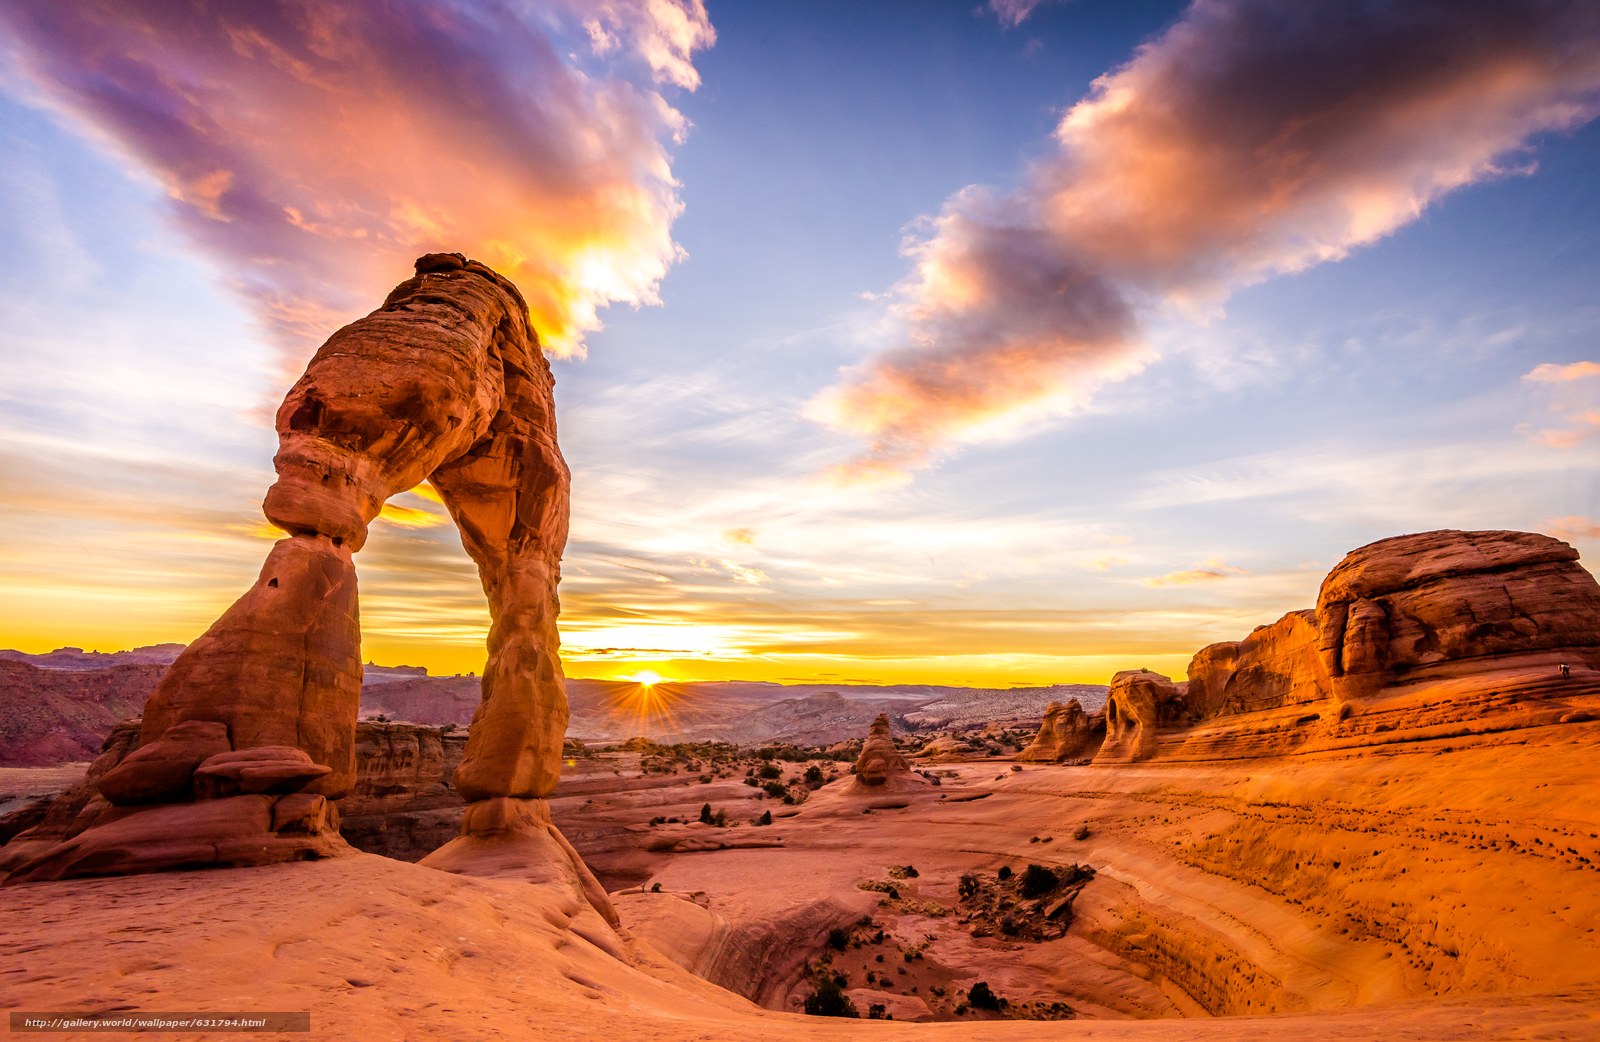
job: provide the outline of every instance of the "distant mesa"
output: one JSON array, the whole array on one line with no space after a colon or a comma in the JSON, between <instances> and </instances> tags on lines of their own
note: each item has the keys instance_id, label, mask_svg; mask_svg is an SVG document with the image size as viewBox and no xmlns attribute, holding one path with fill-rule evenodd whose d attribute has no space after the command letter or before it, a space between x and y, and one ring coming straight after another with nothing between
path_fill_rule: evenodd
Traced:
<instances>
[{"instance_id":1,"label":"distant mesa","mask_svg":"<svg viewBox=\"0 0 1600 1042\"><path fill-rule=\"evenodd\" d=\"M19 661L44 669L65 670L92 670L124 665L168 665L175 661L186 647L180 643L165 643L106 653L96 651L86 652L77 647L64 647L44 654L30 654L10 649L0 650L0 659Z\"/></svg>"}]
</instances>

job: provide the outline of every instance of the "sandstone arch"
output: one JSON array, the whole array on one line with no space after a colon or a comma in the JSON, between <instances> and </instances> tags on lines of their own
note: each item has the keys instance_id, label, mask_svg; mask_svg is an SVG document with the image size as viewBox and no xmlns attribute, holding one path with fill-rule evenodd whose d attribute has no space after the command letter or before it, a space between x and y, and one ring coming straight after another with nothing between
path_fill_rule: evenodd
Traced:
<instances>
[{"instance_id":1,"label":"sandstone arch","mask_svg":"<svg viewBox=\"0 0 1600 1042\"><path fill-rule=\"evenodd\" d=\"M447 870L561 881L581 890L611 919L604 894L553 826L541 799L555 791L568 716L557 631L559 566L567 535L570 476L557 444L551 372L516 286L486 266L457 254L429 254L375 312L333 333L277 411L277 476L262 505L267 518L289 535L274 545L255 584L177 659L145 707L138 751L98 781L102 798L77 833L7 880L137 872L197 863L256 864L343 852L331 804L354 783L354 742L362 675L354 554L366 541L368 526L391 496L429 480L439 492L479 570L492 617L482 695L454 784L470 804L461 838L432 855Z\"/></svg>"}]
</instances>

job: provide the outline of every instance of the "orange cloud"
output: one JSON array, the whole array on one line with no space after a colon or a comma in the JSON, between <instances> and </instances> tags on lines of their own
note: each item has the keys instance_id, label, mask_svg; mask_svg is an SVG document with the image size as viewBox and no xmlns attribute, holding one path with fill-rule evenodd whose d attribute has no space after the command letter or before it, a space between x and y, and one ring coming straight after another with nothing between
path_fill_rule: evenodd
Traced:
<instances>
[{"instance_id":1,"label":"orange cloud","mask_svg":"<svg viewBox=\"0 0 1600 1042\"><path fill-rule=\"evenodd\" d=\"M1579 515L1573 515L1565 517L1544 521L1544 528L1557 537L1564 539L1591 539L1600 538L1600 521Z\"/></svg>"},{"instance_id":2,"label":"orange cloud","mask_svg":"<svg viewBox=\"0 0 1600 1042\"><path fill-rule=\"evenodd\" d=\"M810 404L810 416L869 441L864 454L832 473L839 480L891 483L932 462L943 447L1008 432L1019 420L1071 410L1105 383L1137 372L1145 360L1137 319L1161 306L1206 313L1236 288L1346 255L1417 218L1432 201L1460 186L1532 168L1513 159L1535 133L1574 128L1600 112L1600 10L1581 1L1465 6L1444 0L1357 7L1334 0L1289 4L1268 0L1201 0L1066 114L1056 129L1056 153L1032 166L1021 189L1003 197L972 187L951 198L925 240L910 247L915 273L902 287L905 342L855 368ZM1020 0L993 5L1003 18L1020 20L1034 5Z\"/></svg>"},{"instance_id":3,"label":"orange cloud","mask_svg":"<svg viewBox=\"0 0 1600 1042\"><path fill-rule=\"evenodd\" d=\"M701 0L551 0L536 10L512 2L393 4L372 0L279 0L248 4L60 4L45 0L18 0L0 7L0 24L45 101L70 114L159 178L172 198L171 216L219 265L284 351L285 377L297 373L309 352L335 328L373 307L424 251L461 251L495 267L519 284L546 349L562 356L581 352L584 333L600 326L596 310L610 302L655 303L657 284L679 253L669 228L682 208L663 140L681 138L686 121L650 86L654 80L692 89L699 82L690 57L715 39Z\"/></svg>"},{"instance_id":4,"label":"orange cloud","mask_svg":"<svg viewBox=\"0 0 1600 1042\"><path fill-rule=\"evenodd\" d=\"M1521 378L1525 380L1536 382L1562 382L1574 380L1589 376L1600 374L1600 365L1590 361L1581 361L1565 365L1547 363L1541 364Z\"/></svg>"},{"instance_id":5,"label":"orange cloud","mask_svg":"<svg viewBox=\"0 0 1600 1042\"><path fill-rule=\"evenodd\" d=\"M1143 584L1153 588L1163 586L1182 585L1226 579L1231 576L1249 574L1248 570L1228 565L1219 557L1198 563L1193 570L1176 571L1163 576L1143 579Z\"/></svg>"}]
</instances>

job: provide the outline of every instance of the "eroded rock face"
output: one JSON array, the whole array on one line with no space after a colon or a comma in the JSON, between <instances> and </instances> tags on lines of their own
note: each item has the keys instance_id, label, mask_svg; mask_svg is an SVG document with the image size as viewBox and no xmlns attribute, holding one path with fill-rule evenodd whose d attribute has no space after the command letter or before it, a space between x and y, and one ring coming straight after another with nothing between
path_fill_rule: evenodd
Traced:
<instances>
[{"instance_id":1,"label":"eroded rock face","mask_svg":"<svg viewBox=\"0 0 1600 1042\"><path fill-rule=\"evenodd\" d=\"M365 721L358 724L356 736L358 775L352 791L339 802L342 836L359 850L402 860L417 861L459 834L465 805L450 782L463 756L466 736L426 726Z\"/></svg>"},{"instance_id":2,"label":"eroded rock face","mask_svg":"<svg viewBox=\"0 0 1600 1042\"><path fill-rule=\"evenodd\" d=\"M1159 734L1164 730L1189 723L1192 718L1185 699L1185 685L1173 683L1169 677L1149 670L1139 669L1118 672L1114 677L1108 695L1106 715L1106 738L1094 761L1098 764L1133 762L1150 758L1156 752Z\"/></svg>"},{"instance_id":3,"label":"eroded rock face","mask_svg":"<svg viewBox=\"0 0 1600 1042\"><path fill-rule=\"evenodd\" d=\"M416 274L393 291L378 311L337 331L316 354L278 412L277 480L263 502L266 517L290 536L274 545L255 585L175 661L145 709L139 754L102 779L107 800L143 805L99 813L90 826L18 872L33 879L157 870L191 862L207 843L214 854L206 863L249 864L291 859L296 841L308 857L345 849L330 819L301 797L336 798L348 793L356 779L355 730L362 680L354 554L387 499L428 479L439 492L480 572L492 616L482 693L454 786L467 801L536 800L555 791L568 716L556 628L559 563L567 535L569 474L556 443L552 377L517 288L489 268L456 254L432 254L417 260ZM527 823L527 839L541 849L566 849L536 807L513 813L497 802L497 820ZM196 843L183 842L183 821L195 824ZM460 848L449 870L468 871Z\"/></svg>"},{"instance_id":4,"label":"eroded rock face","mask_svg":"<svg viewBox=\"0 0 1600 1042\"><path fill-rule=\"evenodd\" d=\"M1045 717L1033 742L1015 758L1021 761L1038 762L1056 762L1093 755L1104 737L1103 720L1101 728L1097 729L1078 701L1074 699L1064 704L1052 701L1047 708Z\"/></svg>"},{"instance_id":5,"label":"eroded rock face","mask_svg":"<svg viewBox=\"0 0 1600 1042\"><path fill-rule=\"evenodd\" d=\"M1461 675L1490 666L1575 664L1600 668L1600 586L1578 563L1578 551L1562 541L1534 533L1499 531L1466 532L1445 530L1380 540L1351 552L1323 581L1317 605L1323 663L1341 697L1362 697L1398 680Z\"/></svg>"},{"instance_id":6,"label":"eroded rock face","mask_svg":"<svg viewBox=\"0 0 1600 1042\"><path fill-rule=\"evenodd\" d=\"M887 714L879 714L874 721L855 766L855 777L862 784L870 786L883 786L893 775L907 773L910 769L909 764L895 747L891 735L891 727Z\"/></svg>"}]
</instances>

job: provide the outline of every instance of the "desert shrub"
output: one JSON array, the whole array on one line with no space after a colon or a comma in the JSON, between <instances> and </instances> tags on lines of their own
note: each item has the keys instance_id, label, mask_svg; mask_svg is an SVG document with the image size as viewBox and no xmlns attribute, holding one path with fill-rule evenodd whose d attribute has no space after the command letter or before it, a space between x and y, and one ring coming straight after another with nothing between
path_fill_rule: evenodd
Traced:
<instances>
[{"instance_id":1,"label":"desert shrub","mask_svg":"<svg viewBox=\"0 0 1600 1042\"><path fill-rule=\"evenodd\" d=\"M1001 919L998 925L1002 933L1009 935L1015 935L1018 931L1018 925L1015 919L1011 914L1007 913Z\"/></svg>"},{"instance_id":2,"label":"desert shrub","mask_svg":"<svg viewBox=\"0 0 1600 1042\"><path fill-rule=\"evenodd\" d=\"M792 794L786 794L782 796L782 802L789 805L795 805L795 800Z\"/></svg>"},{"instance_id":3,"label":"desert shrub","mask_svg":"<svg viewBox=\"0 0 1600 1042\"><path fill-rule=\"evenodd\" d=\"M655 826L666 822L666 817L662 816L657 816L650 819L650 825Z\"/></svg>"},{"instance_id":4,"label":"desert shrub","mask_svg":"<svg viewBox=\"0 0 1600 1042\"><path fill-rule=\"evenodd\" d=\"M709 803L705 803L701 809L698 820L703 823L710 824L714 821Z\"/></svg>"},{"instance_id":5,"label":"desert shrub","mask_svg":"<svg viewBox=\"0 0 1600 1042\"><path fill-rule=\"evenodd\" d=\"M661 883L657 882L652 885L651 890L652 893L660 893L662 889Z\"/></svg>"},{"instance_id":6,"label":"desert shrub","mask_svg":"<svg viewBox=\"0 0 1600 1042\"><path fill-rule=\"evenodd\" d=\"M727 822L727 815L725 809L718 809L711 823L720 828L726 826Z\"/></svg>"},{"instance_id":7,"label":"desert shrub","mask_svg":"<svg viewBox=\"0 0 1600 1042\"><path fill-rule=\"evenodd\" d=\"M769 796L776 798L784 798L787 794L787 788L781 782L775 781L769 781L762 787L764 792Z\"/></svg>"},{"instance_id":8,"label":"desert shrub","mask_svg":"<svg viewBox=\"0 0 1600 1042\"><path fill-rule=\"evenodd\" d=\"M829 931L828 941L828 945L833 948L840 951L844 951L847 947L849 943L849 933L845 929L836 927Z\"/></svg>"},{"instance_id":9,"label":"desert shrub","mask_svg":"<svg viewBox=\"0 0 1600 1042\"><path fill-rule=\"evenodd\" d=\"M820 767L816 765L811 765L806 770L804 774L804 782L813 789L821 787L824 781L823 773Z\"/></svg>"},{"instance_id":10,"label":"desert shrub","mask_svg":"<svg viewBox=\"0 0 1600 1042\"><path fill-rule=\"evenodd\" d=\"M918 878L919 874L915 867L911 865L906 865L902 866L890 866L887 873L893 878L901 879L912 878Z\"/></svg>"},{"instance_id":11,"label":"desert shrub","mask_svg":"<svg viewBox=\"0 0 1600 1042\"><path fill-rule=\"evenodd\" d=\"M860 1019L860 1015L853 1003L834 979L824 977L815 982L813 994L804 1001L804 1012L809 1015Z\"/></svg>"},{"instance_id":12,"label":"desert shrub","mask_svg":"<svg viewBox=\"0 0 1600 1042\"><path fill-rule=\"evenodd\" d=\"M1030 899L1044 896L1057 888L1060 882L1055 872L1044 866L1036 864L1030 864L1021 876L1018 892L1022 897Z\"/></svg>"},{"instance_id":13,"label":"desert shrub","mask_svg":"<svg viewBox=\"0 0 1600 1042\"><path fill-rule=\"evenodd\" d=\"M755 778L747 775L743 780L746 785L759 788L761 783Z\"/></svg>"},{"instance_id":14,"label":"desert shrub","mask_svg":"<svg viewBox=\"0 0 1600 1042\"><path fill-rule=\"evenodd\" d=\"M450 734L457 729L458 725L451 723L443 725L439 729L441 734Z\"/></svg>"},{"instance_id":15,"label":"desert shrub","mask_svg":"<svg viewBox=\"0 0 1600 1042\"><path fill-rule=\"evenodd\" d=\"M702 784L709 784L713 781L713 776L709 774L703 774L699 776L699 782Z\"/></svg>"},{"instance_id":16,"label":"desert shrub","mask_svg":"<svg viewBox=\"0 0 1600 1042\"><path fill-rule=\"evenodd\" d=\"M997 874L999 880L1004 881L1010 879L1013 874L1013 872L1010 866L1001 866Z\"/></svg>"},{"instance_id":17,"label":"desert shrub","mask_svg":"<svg viewBox=\"0 0 1600 1042\"><path fill-rule=\"evenodd\" d=\"M768 763L762 765L759 769L758 776L763 779L777 779L781 777L781 769L775 764Z\"/></svg>"},{"instance_id":18,"label":"desert shrub","mask_svg":"<svg viewBox=\"0 0 1600 1042\"><path fill-rule=\"evenodd\" d=\"M762 760L769 761L773 759L776 751L768 746L757 751L756 755ZM776 777L776 775L771 776Z\"/></svg>"},{"instance_id":19,"label":"desert shrub","mask_svg":"<svg viewBox=\"0 0 1600 1042\"><path fill-rule=\"evenodd\" d=\"M770 811L765 811L761 816L757 823L760 825L772 825L772 816Z\"/></svg>"},{"instance_id":20,"label":"desert shrub","mask_svg":"<svg viewBox=\"0 0 1600 1042\"><path fill-rule=\"evenodd\" d=\"M996 1012L1001 1009L1001 1001L992 991L986 982L980 981L969 990L967 996L967 1001L973 1008L990 1010Z\"/></svg>"},{"instance_id":21,"label":"desert shrub","mask_svg":"<svg viewBox=\"0 0 1600 1042\"><path fill-rule=\"evenodd\" d=\"M891 899L899 899L899 891L893 884L885 881L871 880L858 884L858 888L864 890L884 893Z\"/></svg>"},{"instance_id":22,"label":"desert shrub","mask_svg":"<svg viewBox=\"0 0 1600 1042\"><path fill-rule=\"evenodd\" d=\"M1056 874L1061 886L1070 886L1094 877L1095 873L1093 867L1073 864L1056 870Z\"/></svg>"},{"instance_id":23,"label":"desert shrub","mask_svg":"<svg viewBox=\"0 0 1600 1042\"><path fill-rule=\"evenodd\" d=\"M979 889L979 881L976 875L967 872L961 876L958 882L958 894L960 898L965 899L975 897Z\"/></svg>"}]
</instances>

